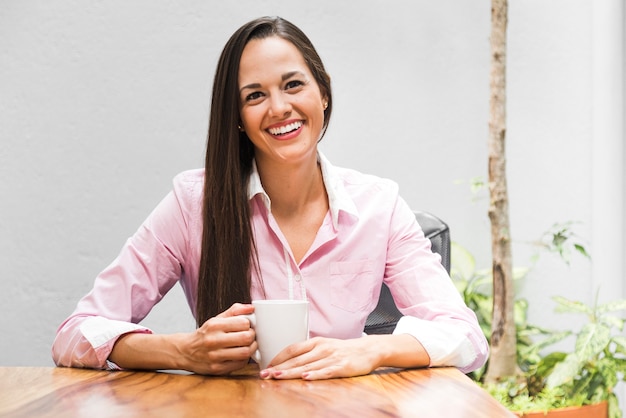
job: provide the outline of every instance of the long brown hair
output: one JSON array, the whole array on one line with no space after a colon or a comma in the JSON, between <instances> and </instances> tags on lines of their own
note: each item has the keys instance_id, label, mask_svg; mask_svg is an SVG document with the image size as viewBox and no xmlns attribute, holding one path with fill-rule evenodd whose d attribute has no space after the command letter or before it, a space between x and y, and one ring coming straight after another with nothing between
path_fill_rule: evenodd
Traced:
<instances>
[{"instance_id":1,"label":"long brown hair","mask_svg":"<svg viewBox=\"0 0 626 418\"><path fill-rule=\"evenodd\" d=\"M250 40L278 36L289 41L299 49L328 103L325 113L321 138L327 129L332 109L332 97L329 77L318 54L307 36L293 24L279 17L263 17L245 24L232 35L222 51L215 74L206 152L203 206L203 229L196 311L196 322L199 327L208 319L222 312L236 302L250 303L251 270L258 269L256 249L250 221L251 210L248 199L248 184L254 156L254 146L245 133L240 131L240 105L238 79L240 59L244 48Z\"/></svg>"}]
</instances>

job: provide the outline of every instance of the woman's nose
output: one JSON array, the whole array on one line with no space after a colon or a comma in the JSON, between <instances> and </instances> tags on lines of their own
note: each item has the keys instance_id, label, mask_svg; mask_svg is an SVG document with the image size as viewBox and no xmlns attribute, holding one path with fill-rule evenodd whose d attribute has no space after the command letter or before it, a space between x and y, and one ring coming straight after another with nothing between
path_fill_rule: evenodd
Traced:
<instances>
[{"instance_id":1,"label":"woman's nose","mask_svg":"<svg viewBox=\"0 0 626 418\"><path fill-rule=\"evenodd\" d=\"M270 99L270 112L271 116L281 117L290 112L291 110L291 104L282 92L271 96Z\"/></svg>"}]
</instances>

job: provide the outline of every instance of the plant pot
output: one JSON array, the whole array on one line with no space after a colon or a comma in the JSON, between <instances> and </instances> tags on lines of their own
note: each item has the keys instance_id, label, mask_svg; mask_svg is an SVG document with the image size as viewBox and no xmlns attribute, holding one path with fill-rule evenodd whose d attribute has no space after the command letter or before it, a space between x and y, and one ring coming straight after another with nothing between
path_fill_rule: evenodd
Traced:
<instances>
[{"instance_id":1,"label":"plant pot","mask_svg":"<svg viewBox=\"0 0 626 418\"><path fill-rule=\"evenodd\" d=\"M541 411L535 412L520 413L516 412L515 413L518 417L527 418L604 418L608 418L608 403L606 401L595 404L581 406L579 407L569 407L550 410L546 412Z\"/></svg>"}]
</instances>

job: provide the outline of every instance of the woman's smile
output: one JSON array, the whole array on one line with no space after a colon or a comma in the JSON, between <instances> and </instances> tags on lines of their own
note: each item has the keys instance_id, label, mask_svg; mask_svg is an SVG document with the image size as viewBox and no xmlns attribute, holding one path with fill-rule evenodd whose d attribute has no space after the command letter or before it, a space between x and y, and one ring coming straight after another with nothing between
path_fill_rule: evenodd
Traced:
<instances>
[{"instance_id":1,"label":"woman's smile","mask_svg":"<svg viewBox=\"0 0 626 418\"><path fill-rule=\"evenodd\" d=\"M299 120L295 121L288 121L272 125L265 130L277 139L282 140L291 139L299 134L305 121Z\"/></svg>"}]
</instances>

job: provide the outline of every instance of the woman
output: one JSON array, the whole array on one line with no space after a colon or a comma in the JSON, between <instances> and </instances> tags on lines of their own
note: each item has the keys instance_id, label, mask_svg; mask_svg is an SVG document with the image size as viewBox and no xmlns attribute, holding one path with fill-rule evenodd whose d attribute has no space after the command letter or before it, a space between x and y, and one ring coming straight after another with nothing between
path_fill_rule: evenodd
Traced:
<instances>
[{"instance_id":1,"label":"woman","mask_svg":"<svg viewBox=\"0 0 626 418\"><path fill-rule=\"evenodd\" d=\"M260 18L241 27L229 40L221 55L214 80L205 169L185 172L175 178L173 191L164 199L125 246L116 260L96 278L93 290L81 300L73 314L59 327L52 354L57 365L94 368L181 369L204 374L226 374L245 366L256 349L255 333L245 315L253 312L252 299L307 299L310 303L310 340L285 348L259 376L266 379L321 379L366 374L380 366L404 367L455 366L466 372L485 364L488 348L473 312L465 306L405 202L399 197L396 183L332 166L316 148L330 121L332 106L330 79L311 42L297 27L280 18ZM199 327L192 333L157 335L137 324L177 281L181 283ZM362 336L365 320L376 305L382 282L387 283L403 316L392 335Z\"/></svg>"}]
</instances>

